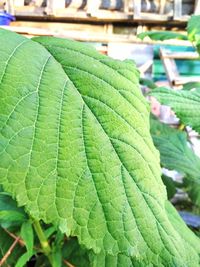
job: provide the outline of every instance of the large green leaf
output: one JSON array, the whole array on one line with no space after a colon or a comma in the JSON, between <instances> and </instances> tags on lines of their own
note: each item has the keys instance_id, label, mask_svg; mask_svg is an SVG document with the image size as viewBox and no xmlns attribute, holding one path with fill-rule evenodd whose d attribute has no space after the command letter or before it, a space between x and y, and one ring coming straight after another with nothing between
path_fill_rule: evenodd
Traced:
<instances>
[{"instance_id":1,"label":"large green leaf","mask_svg":"<svg viewBox=\"0 0 200 267\"><path fill-rule=\"evenodd\" d=\"M200 244L191 231L180 220L176 212L173 221L166 206L168 206L166 192L160 177L159 156L153 145L149 132L149 108L139 89L138 82L138 73L132 63L113 60L103 55L98 54L95 50L86 45L74 41L52 38L38 38L33 41L1 29L0 34L1 47L0 56L0 158L0 181L6 190L12 193L17 199L19 205L24 205L33 218L55 223L68 235L77 236L80 244L89 250L93 258L91 265L99 264L104 259L102 266L167 266L197 266L199 261ZM181 232L177 231L176 227L183 228ZM112 262L117 265L109 265L108 259Z\"/></svg>"},{"instance_id":2,"label":"large green leaf","mask_svg":"<svg viewBox=\"0 0 200 267\"><path fill-rule=\"evenodd\" d=\"M171 107L183 124L190 126L195 130L200 133L200 119L199 121L200 115L200 89L196 89L191 91L179 90L174 90L162 87L155 89L149 94L155 97L160 103Z\"/></svg>"}]
</instances>

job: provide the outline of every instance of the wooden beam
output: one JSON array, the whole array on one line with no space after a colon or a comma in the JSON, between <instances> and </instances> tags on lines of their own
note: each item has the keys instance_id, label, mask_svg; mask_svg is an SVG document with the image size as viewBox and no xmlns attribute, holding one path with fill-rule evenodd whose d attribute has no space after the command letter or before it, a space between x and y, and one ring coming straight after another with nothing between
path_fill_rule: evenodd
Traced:
<instances>
[{"instance_id":1,"label":"wooden beam","mask_svg":"<svg viewBox=\"0 0 200 267\"><path fill-rule=\"evenodd\" d=\"M168 51L162 48L160 48L160 56L163 63L164 67L166 71L166 74L171 85L172 86L179 86L184 84L188 82L200 82L200 77L195 76L185 77L180 76L175 60L176 59L184 59L188 60L195 59L199 59L199 57L198 53L194 52L174 52Z\"/></svg>"},{"instance_id":2,"label":"wooden beam","mask_svg":"<svg viewBox=\"0 0 200 267\"><path fill-rule=\"evenodd\" d=\"M173 14L174 20L180 20L182 16L182 0L174 0L174 16Z\"/></svg>"},{"instance_id":3,"label":"wooden beam","mask_svg":"<svg viewBox=\"0 0 200 267\"><path fill-rule=\"evenodd\" d=\"M200 82L200 77L195 76L185 77L181 77L181 75L179 79L178 77L174 82L174 85L177 86L183 85L183 84L191 82Z\"/></svg>"},{"instance_id":4,"label":"wooden beam","mask_svg":"<svg viewBox=\"0 0 200 267\"><path fill-rule=\"evenodd\" d=\"M174 59L170 58L167 57L167 51L166 53L165 49L160 48L160 56L164 66L166 73L168 79L172 87L173 86L175 85L175 80L180 79L180 76Z\"/></svg>"},{"instance_id":5,"label":"wooden beam","mask_svg":"<svg viewBox=\"0 0 200 267\"><path fill-rule=\"evenodd\" d=\"M164 54L166 55L162 55L167 58L178 59L194 60L198 60L200 57L198 53L196 52L191 52L185 51L187 52L168 52Z\"/></svg>"}]
</instances>

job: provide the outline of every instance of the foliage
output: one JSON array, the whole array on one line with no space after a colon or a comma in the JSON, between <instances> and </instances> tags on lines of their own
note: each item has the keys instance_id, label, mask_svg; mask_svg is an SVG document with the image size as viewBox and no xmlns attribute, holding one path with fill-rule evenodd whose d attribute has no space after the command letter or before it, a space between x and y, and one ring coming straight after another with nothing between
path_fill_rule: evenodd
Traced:
<instances>
[{"instance_id":1,"label":"foliage","mask_svg":"<svg viewBox=\"0 0 200 267\"><path fill-rule=\"evenodd\" d=\"M191 148L185 132L175 129L173 129L159 122L154 117L151 121L151 132L154 142L160 153L162 166L171 170L176 170L184 175L184 189L187 191L190 198L195 205L200 206L200 177L199 173L200 167L200 159L194 153ZM200 111L200 83L196 82L192 82L184 85L182 90L173 90L169 88L160 87L154 88L150 93L150 95L155 97L160 103L171 107L183 125L191 126L195 131L200 132L199 109ZM188 39L196 45L198 50L200 38L199 39L200 34L199 30L200 16L192 16L188 23ZM159 35L157 35L157 36L159 40Z\"/></svg>"},{"instance_id":2,"label":"foliage","mask_svg":"<svg viewBox=\"0 0 200 267\"><path fill-rule=\"evenodd\" d=\"M88 46L77 42L55 38L42 37L31 40L5 30L0 30L1 49L0 54L0 152L1 156L0 167L0 181L5 191L11 193L20 206L24 206L29 218L21 225L20 234L25 243L26 252L19 260L22 266L34 253L42 267L45 263L43 255L47 256L52 266L56 267L62 264L62 247L67 241L64 234L71 240L71 236L77 237L80 250L84 248L80 255L87 254L91 266L166 266L166 261L168 266L197 266L199 262L200 245L198 239L186 226L167 199L166 192L161 179L158 153L154 147L149 131L149 108L138 87L138 73L133 63L117 61L100 54ZM48 242L40 220L60 228L55 232L51 229ZM35 239L36 251L33 246ZM42 250L42 257L38 255Z\"/></svg>"},{"instance_id":3,"label":"foliage","mask_svg":"<svg viewBox=\"0 0 200 267\"><path fill-rule=\"evenodd\" d=\"M170 170L175 170L179 172L184 175L184 185L185 189L188 193L194 204L200 206L200 196L199 192L200 184L200 176L199 172L200 168L200 158L194 154L193 150L189 146L186 133L177 129L175 129L158 121L157 119L152 117L151 120L151 133L153 138L154 144L160 153L161 161L161 166L166 168ZM168 178L164 178L164 183L167 187L168 195L173 196L173 192L175 193L171 182Z\"/></svg>"},{"instance_id":4,"label":"foliage","mask_svg":"<svg viewBox=\"0 0 200 267\"><path fill-rule=\"evenodd\" d=\"M4 257L11 246L13 244L14 240L4 229L0 227L0 261ZM9 266L15 266L15 264L17 260L25 251L23 247L18 243L11 252L12 252L7 259L6 264L2 265L6 267Z\"/></svg>"},{"instance_id":5,"label":"foliage","mask_svg":"<svg viewBox=\"0 0 200 267\"><path fill-rule=\"evenodd\" d=\"M152 80L144 78L140 78L140 84L147 87L151 89L157 88L157 86Z\"/></svg>"},{"instance_id":6,"label":"foliage","mask_svg":"<svg viewBox=\"0 0 200 267\"><path fill-rule=\"evenodd\" d=\"M185 83L183 86L182 90L186 90L197 89L198 88L199 90L200 86L200 82L187 82L189 83Z\"/></svg>"},{"instance_id":7,"label":"foliage","mask_svg":"<svg viewBox=\"0 0 200 267\"><path fill-rule=\"evenodd\" d=\"M149 37L152 40L158 41L162 41L171 39L188 40L187 35L181 34L177 32L167 31L148 31L141 33L137 35L137 37L143 40L145 37Z\"/></svg>"},{"instance_id":8,"label":"foliage","mask_svg":"<svg viewBox=\"0 0 200 267\"><path fill-rule=\"evenodd\" d=\"M168 88L160 87L158 88L153 90L150 94L155 97L160 103L171 107L183 124L191 126L192 128L198 132L200 132L200 119L199 121L200 113L200 89L195 89L191 91L181 90L175 90Z\"/></svg>"},{"instance_id":9,"label":"foliage","mask_svg":"<svg viewBox=\"0 0 200 267\"><path fill-rule=\"evenodd\" d=\"M194 43L194 44L197 48L197 49L200 54L200 15L193 15L190 19L188 23L187 29L188 35L189 40Z\"/></svg>"},{"instance_id":10,"label":"foliage","mask_svg":"<svg viewBox=\"0 0 200 267\"><path fill-rule=\"evenodd\" d=\"M173 180L172 179L172 178L165 175L162 175L162 180L166 187L168 199L169 199L173 198L177 191L176 187Z\"/></svg>"}]
</instances>

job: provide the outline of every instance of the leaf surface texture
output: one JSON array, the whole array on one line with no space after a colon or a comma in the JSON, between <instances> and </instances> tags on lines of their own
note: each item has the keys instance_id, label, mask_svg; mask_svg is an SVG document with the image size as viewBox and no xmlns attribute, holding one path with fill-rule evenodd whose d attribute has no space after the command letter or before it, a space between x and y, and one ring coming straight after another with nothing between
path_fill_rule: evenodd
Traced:
<instances>
[{"instance_id":1,"label":"leaf surface texture","mask_svg":"<svg viewBox=\"0 0 200 267\"><path fill-rule=\"evenodd\" d=\"M135 67L130 61L124 62L114 60L98 53L88 46L74 41L51 38L36 38L30 41L16 34L1 30L0 39L3 48L0 52L0 145L0 181L6 190L14 195L20 205L25 205L32 217L43 220L48 223L56 223L68 235L77 236L79 243L90 251L91 266L197 266L198 262L199 243L195 236L188 230L175 211L172 220L166 196L166 192L160 177L159 156L153 145L149 132L149 108L138 87L138 73ZM183 230L177 231L177 226Z\"/></svg>"}]
</instances>

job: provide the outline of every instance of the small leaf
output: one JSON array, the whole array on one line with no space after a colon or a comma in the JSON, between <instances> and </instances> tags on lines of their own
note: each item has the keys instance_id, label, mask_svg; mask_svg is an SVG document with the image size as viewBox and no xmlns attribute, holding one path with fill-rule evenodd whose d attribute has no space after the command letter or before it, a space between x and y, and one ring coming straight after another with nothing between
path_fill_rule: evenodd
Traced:
<instances>
[{"instance_id":1,"label":"small leaf","mask_svg":"<svg viewBox=\"0 0 200 267\"><path fill-rule=\"evenodd\" d=\"M200 39L200 15L195 15L191 16L191 17L188 22L187 28L188 36L189 40L193 42L198 42Z\"/></svg>"},{"instance_id":2,"label":"small leaf","mask_svg":"<svg viewBox=\"0 0 200 267\"><path fill-rule=\"evenodd\" d=\"M17 211L11 210L2 210L4 211L0 211L0 225L4 228L8 228L12 226L18 226L22 224L26 219L26 217L21 213Z\"/></svg>"},{"instance_id":3,"label":"small leaf","mask_svg":"<svg viewBox=\"0 0 200 267\"><path fill-rule=\"evenodd\" d=\"M165 175L162 175L162 179L164 184L165 184L167 192L168 198L169 199L170 199L175 195L177 190L176 189L175 185L172 179L172 178L169 177Z\"/></svg>"},{"instance_id":4,"label":"small leaf","mask_svg":"<svg viewBox=\"0 0 200 267\"><path fill-rule=\"evenodd\" d=\"M17 203L6 193L4 192L0 192L0 225L5 228L7 228L13 226L21 225L23 222L27 220L27 216L22 208L17 207Z\"/></svg>"},{"instance_id":5,"label":"small leaf","mask_svg":"<svg viewBox=\"0 0 200 267\"><path fill-rule=\"evenodd\" d=\"M78 242L76 238L70 238L65 243L62 249L62 254L64 259L75 266L80 267L90 266L89 261L89 256L87 250L86 250L78 244Z\"/></svg>"},{"instance_id":6,"label":"small leaf","mask_svg":"<svg viewBox=\"0 0 200 267\"><path fill-rule=\"evenodd\" d=\"M184 183L185 189L189 196L191 200L195 205L200 207L200 177L199 177L196 179L194 179L189 176L188 176L184 179Z\"/></svg>"},{"instance_id":7,"label":"small leaf","mask_svg":"<svg viewBox=\"0 0 200 267\"><path fill-rule=\"evenodd\" d=\"M144 32L137 35L137 37L143 40L145 37L149 37L152 40L158 41L162 41L171 39L175 39L186 40L188 39L186 35L178 33L179 32L165 31L146 31L148 32Z\"/></svg>"},{"instance_id":8,"label":"small leaf","mask_svg":"<svg viewBox=\"0 0 200 267\"><path fill-rule=\"evenodd\" d=\"M189 19L187 27L188 35L189 40L195 44L197 48L198 53L200 54L200 15L194 15Z\"/></svg>"},{"instance_id":9,"label":"small leaf","mask_svg":"<svg viewBox=\"0 0 200 267\"><path fill-rule=\"evenodd\" d=\"M20 235L23 240L25 243L26 249L27 247L27 252L31 254L32 254L33 251L34 237L33 231L32 224L29 219L29 221L23 223L21 228L21 232Z\"/></svg>"},{"instance_id":10,"label":"small leaf","mask_svg":"<svg viewBox=\"0 0 200 267\"><path fill-rule=\"evenodd\" d=\"M151 89L153 89L157 88L157 86L152 80L144 78L140 78L140 84L147 87Z\"/></svg>"},{"instance_id":11,"label":"small leaf","mask_svg":"<svg viewBox=\"0 0 200 267\"><path fill-rule=\"evenodd\" d=\"M200 89L200 82L187 82L189 83L185 83L183 86L182 90L184 90L188 91L192 89Z\"/></svg>"},{"instance_id":12,"label":"small leaf","mask_svg":"<svg viewBox=\"0 0 200 267\"><path fill-rule=\"evenodd\" d=\"M52 227L48 227L44 232L46 239L48 239L52 234L58 230L56 226L50 226Z\"/></svg>"},{"instance_id":13,"label":"small leaf","mask_svg":"<svg viewBox=\"0 0 200 267\"><path fill-rule=\"evenodd\" d=\"M52 253L53 267L60 267L62 262L62 248L64 241L64 236L65 236L62 232L58 230L55 236L55 239L52 245Z\"/></svg>"},{"instance_id":14,"label":"small leaf","mask_svg":"<svg viewBox=\"0 0 200 267\"><path fill-rule=\"evenodd\" d=\"M60 267L62 264L62 253L61 246L57 246L59 247L55 247L55 249L52 254L52 264L53 266L51 267Z\"/></svg>"},{"instance_id":15,"label":"small leaf","mask_svg":"<svg viewBox=\"0 0 200 267\"><path fill-rule=\"evenodd\" d=\"M27 250L18 260L16 264L16 267L21 267L25 265L34 254L33 248L34 242L34 238L32 225L30 221L31 220L27 221L22 224L21 231L20 235L24 242Z\"/></svg>"},{"instance_id":16,"label":"small leaf","mask_svg":"<svg viewBox=\"0 0 200 267\"><path fill-rule=\"evenodd\" d=\"M26 264L34 254L34 252L31 253L31 254L28 252L26 252L22 255L21 256L18 260L15 266L16 267L22 267L26 265Z\"/></svg>"}]
</instances>

